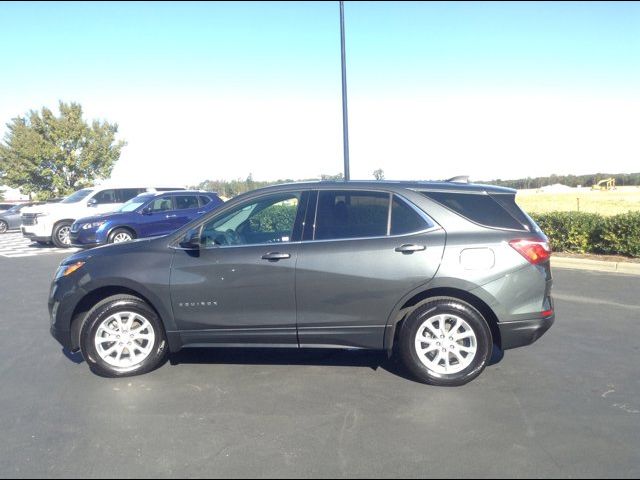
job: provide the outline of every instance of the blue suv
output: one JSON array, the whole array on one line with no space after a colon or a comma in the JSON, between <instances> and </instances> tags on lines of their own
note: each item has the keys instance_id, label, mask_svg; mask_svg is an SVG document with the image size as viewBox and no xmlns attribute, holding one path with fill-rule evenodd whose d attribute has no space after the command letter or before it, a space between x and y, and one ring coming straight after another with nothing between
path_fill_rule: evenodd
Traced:
<instances>
[{"instance_id":1,"label":"blue suv","mask_svg":"<svg viewBox=\"0 0 640 480\"><path fill-rule=\"evenodd\" d=\"M78 219L72 224L70 236L72 245L77 247L88 248L108 244L125 242L140 238L166 235L176 230L192 220L214 209L223 203L216 193L180 190L176 191L149 193L141 194L127 202L115 212Z\"/></svg>"}]
</instances>

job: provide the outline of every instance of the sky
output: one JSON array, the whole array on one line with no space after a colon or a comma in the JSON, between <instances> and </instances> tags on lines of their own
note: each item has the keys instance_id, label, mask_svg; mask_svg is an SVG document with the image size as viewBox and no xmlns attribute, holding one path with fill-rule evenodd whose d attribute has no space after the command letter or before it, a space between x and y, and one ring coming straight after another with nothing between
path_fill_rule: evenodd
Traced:
<instances>
[{"instance_id":1,"label":"sky","mask_svg":"<svg viewBox=\"0 0 640 480\"><path fill-rule=\"evenodd\" d=\"M322 2L42 2L0 2L0 139L10 119L45 106L57 111L58 100L80 102L86 118L118 123L119 137L127 142L110 180L192 185L207 179L306 179L343 170L339 9L338 1ZM373 180L373 171L382 168L387 179L442 179L469 174L473 180L509 179L557 174L619 173L640 172L640 2L346 2L345 17L351 178Z\"/></svg>"}]
</instances>

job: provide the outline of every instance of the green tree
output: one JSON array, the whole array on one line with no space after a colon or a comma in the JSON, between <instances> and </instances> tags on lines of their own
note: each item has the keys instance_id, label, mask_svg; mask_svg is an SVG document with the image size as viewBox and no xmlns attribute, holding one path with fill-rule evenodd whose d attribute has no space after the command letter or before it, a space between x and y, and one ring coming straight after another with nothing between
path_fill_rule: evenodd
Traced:
<instances>
[{"instance_id":1,"label":"green tree","mask_svg":"<svg viewBox=\"0 0 640 480\"><path fill-rule=\"evenodd\" d=\"M321 174L321 180L324 181L340 181L344 180L344 176L342 172L335 175Z\"/></svg>"},{"instance_id":2,"label":"green tree","mask_svg":"<svg viewBox=\"0 0 640 480\"><path fill-rule=\"evenodd\" d=\"M40 198L66 195L99 179L108 178L126 142L115 140L118 125L95 120L89 125L83 118L81 104L59 102L59 117L45 106L39 111L31 110L26 116L13 118L7 126L8 130L0 147L0 180L10 186L21 189L23 193L34 193Z\"/></svg>"},{"instance_id":3,"label":"green tree","mask_svg":"<svg viewBox=\"0 0 640 480\"><path fill-rule=\"evenodd\" d=\"M384 180L384 173L383 169L379 169L381 168L377 169L373 172L373 174L374 178L378 181Z\"/></svg>"}]
</instances>

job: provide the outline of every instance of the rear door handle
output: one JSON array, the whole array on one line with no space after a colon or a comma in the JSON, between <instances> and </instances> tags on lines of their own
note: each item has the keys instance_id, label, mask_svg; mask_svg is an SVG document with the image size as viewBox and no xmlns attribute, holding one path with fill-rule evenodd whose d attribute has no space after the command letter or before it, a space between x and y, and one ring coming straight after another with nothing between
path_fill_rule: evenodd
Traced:
<instances>
[{"instance_id":1,"label":"rear door handle","mask_svg":"<svg viewBox=\"0 0 640 480\"><path fill-rule=\"evenodd\" d=\"M271 253L264 254L261 258L264 260L273 261L277 261L285 259L290 259L291 255L287 253L273 252L269 252Z\"/></svg>"},{"instance_id":2,"label":"rear door handle","mask_svg":"<svg viewBox=\"0 0 640 480\"><path fill-rule=\"evenodd\" d=\"M396 248L395 247L395 251L400 253L409 254L413 253L414 252L427 250L425 245L405 244Z\"/></svg>"},{"instance_id":3,"label":"rear door handle","mask_svg":"<svg viewBox=\"0 0 640 480\"><path fill-rule=\"evenodd\" d=\"M171 215L166 215L167 220L168 219L171 218L175 218L178 216L175 214Z\"/></svg>"}]
</instances>

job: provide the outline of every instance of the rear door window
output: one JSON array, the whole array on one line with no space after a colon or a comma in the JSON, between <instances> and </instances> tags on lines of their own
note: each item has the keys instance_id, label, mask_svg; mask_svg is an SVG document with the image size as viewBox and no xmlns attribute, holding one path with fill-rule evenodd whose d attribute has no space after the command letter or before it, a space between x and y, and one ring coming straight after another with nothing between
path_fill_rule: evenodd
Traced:
<instances>
[{"instance_id":1,"label":"rear door window","mask_svg":"<svg viewBox=\"0 0 640 480\"><path fill-rule=\"evenodd\" d=\"M116 189L111 189L107 190L104 190L97 193L93 198L98 205L105 204L112 204L119 203L116 193Z\"/></svg>"},{"instance_id":2,"label":"rear door window","mask_svg":"<svg viewBox=\"0 0 640 480\"><path fill-rule=\"evenodd\" d=\"M422 231L434 226L433 224L421 216L417 211L395 195L394 194L393 200L391 218L391 235L401 235Z\"/></svg>"},{"instance_id":3,"label":"rear door window","mask_svg":"<svg viewBox=\"0 0 640 480\"><path fill-rule=\"evenodd\" d=\"M319 240L357 238L362 238L386 236L388 232L390 200L389 193L358 191L320 191L317 206L314 239Z\"/></svg>"},{"instance_id":4,"label":"rear door window","mask_svg":"<svg viewBox=\"0 0 640 480\"><path fill-rule=\"evenodd\" d=\"M526 230L527 228L511 214L499 203L490 196L486 194L439 192L421 192L426 196L432 199L471 221L478 224L489 227L505 229Z\"/></svg>"},{"instance_id":5,"label":"rear door window","mask_svg":"<svg viewBox=\"0 0 640 480\"><path fill-rule=\"evenodd\" d=\"M198 201L198 197L195 195L180 195L175 197L176 207L177 210L184 210L189 209L198 208L199 204Z\"/></svg>"},{"instance_id":6,"label":"rear door window","mask_svg":"<svg viewBox=\"0 0 640 480\"><path fill-rule=\"evenodd\" d=\"M140 193L144 192L144 189L136 188L125 188L121 189L116 189L116 196L118 203L124 203L140 194Z\"/></svg>"}]
</instances>

